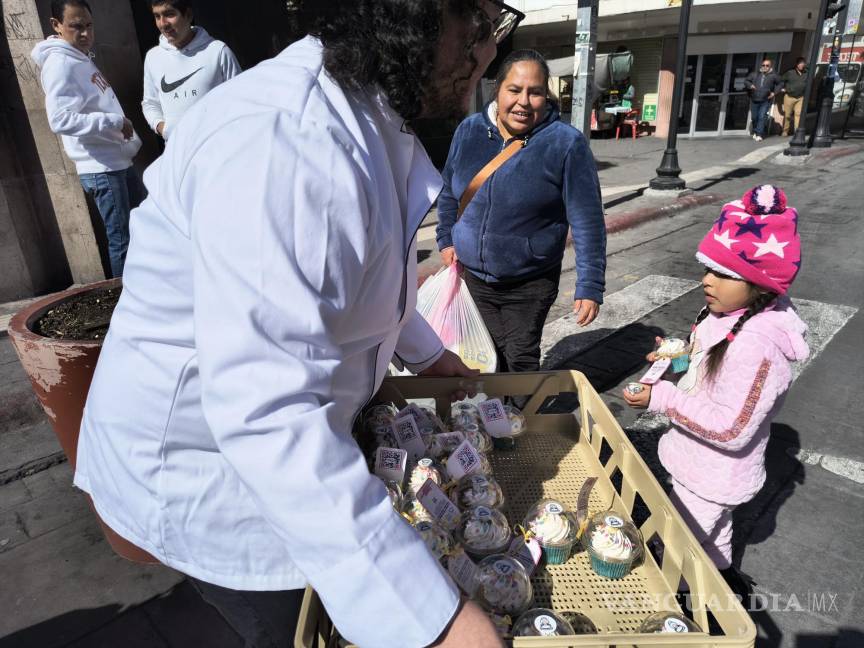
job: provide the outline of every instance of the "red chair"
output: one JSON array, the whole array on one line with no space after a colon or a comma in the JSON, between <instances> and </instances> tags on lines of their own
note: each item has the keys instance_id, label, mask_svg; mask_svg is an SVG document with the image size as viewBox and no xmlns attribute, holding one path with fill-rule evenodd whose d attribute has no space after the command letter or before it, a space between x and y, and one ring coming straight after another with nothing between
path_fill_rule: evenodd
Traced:
<instances>
[{"instance_id":1,"label":"red chair","mask_svg":"<svg viewBox=\"0 0 864 648\"><path fill-rule=\"evenodd\" d=\"M634 141L638 136L638 131L641 124L639 120L639 112L637 109L633 109L624 114L616 129L616 141L619 139L621 131L623 127L629 127L631 131Z\"/></svg>"}]
</instances>

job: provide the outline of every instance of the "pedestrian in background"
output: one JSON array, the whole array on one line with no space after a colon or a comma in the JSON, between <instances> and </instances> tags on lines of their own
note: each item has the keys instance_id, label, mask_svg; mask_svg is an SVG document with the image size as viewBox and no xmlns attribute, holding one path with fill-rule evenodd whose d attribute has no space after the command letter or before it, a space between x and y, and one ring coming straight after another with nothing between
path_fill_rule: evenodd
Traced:
<instances>
[{"instance_id":1,"label":"pedestrian in background","mask_svg":"<svg viewBox=\"0 0 864 648\"><path fill-rule=\"evenodd\" d=\"M110 84L91 60L94 41L93 19L89 4L84 0L52 0L50 25L57 34L37 44L30 55L41 71L41 83L44 92L49 125L54 133L61 135L66 154L74 162L83 190L93 198L105 227L112 277L122 276L129 242L129 214L147 195L139 174L131 164L142 144Z\"/></svg>"},{"instance_id":2,"label":"pedestrian in background","mask_svg":"<svg viewBox=\"0 0 864 648\"><path fill-rule=\"evenodd\" d=\"M577 268L573 308L578 325L585 326L596 318L605 288L606 234L599 182L593 156L581 132L559 120L559 110L548 91L549 68L543 56L532 50L521 50L511 53L501 64L496 80L495 99L481 111L462 122L455 133L443 174L445 185L438 202L437 242L445 264L460 262L464 268L464 278L496 346L499 371L534 371L539 369L541 335L544 322L557 296L568 229L572 229ZM479 173L505 150L517 151L481 185L466 206L466 192Z\"/></svg>"},{"instance_id":3,"label":"pedestrian in background","mask_svg":"<svg viewBox=\"0 0 864 648\"><path fill-rule=\"evenodd\" d=\"M142 106L144 115L151 128L167 142L171 131L189 108L215 87L240 73L241 69L234 54L226 44L211 37L203 27L193 25L194 14L188 0L151 0L151 6L156 25L160 32L159 43L146 54L144 68L144 88Z\"/></svg>"},{"instance_id":4,"label":"pedestrian in background","mask_svg":"<svg viewBox=\"0 0 864 648\"><path fill-rule=\"evenodd\" d=\"M724 205L719 219L699 244L696 258L706 267L702 282L706 303L696 320L690 337L689 368L676 384L665 379L635 395L625 388L623 395L629 405L669 417L672 426L660 440L658 450L660 460L672 477L672 500L709 556L736 594L746 596L749 592L745 580L732 566L733 510L757 495L766 480L765 457L773 419L782 406L793 377L791 363L807 359L809 351L805 338L807 328L786 295L802 264L797 210L787 206L785 193L771 185L761 185L746 193L742 199ZM655 353L646 358L653 363L657 358Z\"/></svg>"},{"instance_id":5,"label":"pedestrian in background","mask_svg":"<svg viewBox=\"0 0 864 648\"><path fill-rule=\"evenodd\" d=\"M782 86L780 78L773 70L773 62L767 58L762 61L759 71L755 71L746 76L746 81L751 103L751 116L753 133L752 137L756 141L762 141L768 133L768 119L773 99Z\"/></svg>"},{"instance_id":6,"label":"pedestrian in background","mask_svg":"<svg viewBox=\"0 0 864 648\"><path fill-rule=\"evenodd\" d=\"M806 59L799 56L794 67L787 71L782 77L783 106L784 112L783 135L788 136L793 134L798 129L804 104L804 94L809 73L806 68Z\"/></svg>"},{"instance_id":7,"label":"pedestrian in background","mask_svg":"<svg viewBox=\"0 0 864 648\"><path fill-rule=\"evenodd\" d=\"M416 232L441 187L441 178L410 127L413 119L463 116L478 82L505 36L509 12L487 0L295 0L290 7L306 37L201 99L176 127L165 153L145 172L151 195L136 212L124 287L96 367L83 415L74 483L88 493L105 524L164 564L181 571L251 647L291 647L305 587L313 586L341 634L358 645L385 648L501 648L503 644L485 612L476 603L463 601L457 587L414 529L394 510L383 482L372 474L351 432L355 417L381 385L394 354L415 374L475 377L440 340L416 309Z\"/></svg>"}]
</instances>

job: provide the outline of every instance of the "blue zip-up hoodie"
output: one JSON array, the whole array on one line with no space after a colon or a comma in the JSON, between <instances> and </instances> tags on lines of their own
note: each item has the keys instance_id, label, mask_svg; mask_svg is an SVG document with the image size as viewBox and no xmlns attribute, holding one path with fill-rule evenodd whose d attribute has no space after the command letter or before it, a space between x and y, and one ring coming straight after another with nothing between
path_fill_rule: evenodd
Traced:
<instances>
[{"instance_id":1,"label":"blue zip-up hoodie","mask_svg":"<svg viewBox=\"0 0 864 648\"><path fill-rule=\"evenodd\" d=\"M572 230L576 256L577 277L575 299L589 299L601 303L605 288L606 234L599 182L593 157L583 135L576 129L560 121L558 109L550 103L546 118L528 134L526 146L503 165L482 186L457 222L458 200L477 172L499 153L506 144L493 120L496 108L491 102L484 111L470 116L457 128L443 173L444 186L438 201L437 243L440 250L453 246L460 261L469 271L487 282L505 282L540 275L562 262L569 225Z\"/></svg>"}]
</instances>

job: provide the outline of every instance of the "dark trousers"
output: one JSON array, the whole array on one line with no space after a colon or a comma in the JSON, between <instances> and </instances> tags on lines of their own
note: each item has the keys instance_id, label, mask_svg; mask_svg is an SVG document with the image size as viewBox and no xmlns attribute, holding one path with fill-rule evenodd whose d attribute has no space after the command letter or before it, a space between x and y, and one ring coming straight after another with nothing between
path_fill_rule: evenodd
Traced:
<instances>
[{"instance_id":1,"label":"dark trousers","mask_svg":"<svg viewBox=\"0 0 864 648\"><path fill-rule=\"evenodd\" d=\"M245 648L293 648L296 628L304 593L304 589L267 592L232 590L208 583L189 577L189 580L205 601L214 607L243 640Z\"/></svg>"},{"instance_id":2,"label":"dark trousers","mask_svg":"<svg viewBox=\"0 0 864 648\"><path fill-rule=\"evenodd\" d=\"M557 297L561 270L560 264L542 275L522 281L495 283L486 283L466 269L463 275L464 279L496 347L499 372L522 372L539 370L540 346L542 331L546 318Z\"/></svg>"},{"instance_id":3,"label":"dark trousers","mask_svg":"<svg viewBox=\"0 0 864 648\"><path fill-rule=\"evenodd\" d=\"M772 102L771 100L766 100L762 101L751 101L751 115L753 134L763 137L767 135L768 115Z\"/></svg>"}]
</instances>

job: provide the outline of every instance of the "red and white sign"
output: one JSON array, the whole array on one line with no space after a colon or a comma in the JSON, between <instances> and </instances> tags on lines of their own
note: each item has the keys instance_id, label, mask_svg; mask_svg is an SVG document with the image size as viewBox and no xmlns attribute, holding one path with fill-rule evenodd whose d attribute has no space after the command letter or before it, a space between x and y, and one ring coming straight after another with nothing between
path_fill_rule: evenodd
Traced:
<instances>
[{"instance_id":1,"label":"red and white sign","mask_svg":"<svg viewBox=\"0 0 864 648\"><path fill-rule=\"evenodd\" d=\"M839 63L859 63L864 62L864 43L858 44L857 42L853 48L851 43L841 45ZM831 44L824 44L822 50L820 60L821 63L830 63Z\"/></svg>"}]
</instances>

